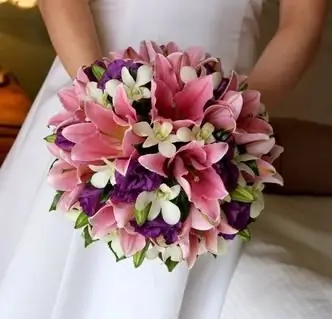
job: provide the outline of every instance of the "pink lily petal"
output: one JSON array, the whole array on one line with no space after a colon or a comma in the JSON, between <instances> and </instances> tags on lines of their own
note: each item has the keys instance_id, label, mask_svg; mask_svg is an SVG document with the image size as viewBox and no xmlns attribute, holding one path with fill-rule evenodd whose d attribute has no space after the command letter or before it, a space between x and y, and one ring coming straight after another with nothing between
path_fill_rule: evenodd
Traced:
<instances>
[{"instance_id":1,"label":"pink lily petal","mask_svg":"<svg viewBox=\"0 0 332 319\"><path fill-rule=\"evenodd\" d=\"M94 123L99 130L105 133L112 133L114 129L115 126L118 126L114 120L114 114L112 110L110 109L105 108L100 105L90 101L88 102L87 102L85 107L86 113L87 118L93 123Z\"/></svg>"},{"instance_id":2,"label":"pink lily petal","mask_svg":"<svg viewBox=\"0 0 332 319\"><path fill-rule=\"evenodd\" d=\"M58 126L62 123L73 118L74 117L73 113L66 111L62 111L54 115L48 120L48 124L46 125L53 126Z\"/></svg>"},{"instance_id":3,"label":"pink lily petal","mask_svg":"<svg viewBox=\"0 0 332 319\"><path fill-rule=\"evenodd\" d=\"M267 162L261 159L257 159L256 162L257 167L259 174L260 177L263 177L272 175L276 174L276 170L275 170L274 166Z\"/></svg>"},{"instance_id":4,"label":"pink lily petal","mask_svg":"<svg viewBox=\"0 0 332 319\"><path fill-rule=\"evenodd\" d=\"M166 57L161 54L157 54L155 60L155 79L159 80L165 83L170 90L174 93L178 91L179 90L179 86L176 75L170 63L167 59Z\"/></svg>"},{"instance_id":5,"label":"pink lily petal","mask_svg":"<svg viewBox=\"0 0 332 319\"><path fill-rule=\"evenodd\" d=\"M207 165L209 165L209 166L218 162L224 157L228 150L228 144L226 143L220 142L218 143L208 144L203 147L203 148L207 155Z\"/></svg>"},{"instance_id":6,"label":"pink lily petal","mask_svg":"<svg viewBox=\"0 0 332 319\"><path fill-rule=\"evenodd\" d=\"M246 149L249 154L254 155L260 157L265 154L269 153L274 146L275 144L275 138L270 138L270 139L263 141L259 141L251 143L246 145Z\"/></svg>"},{"instance_id":7,"label":"pink lily petal","mask_svg":"<svg viewBox=\"0 0 332 319\"><path fill-rule=\"evenodd\" d=\"M72 191L76 186L79 182L77 178L77 172L76 168L64 161L60 159L60 160L56 161L53 165L49 172L48 179L48 183L55 189L62 191Z\"/></svg>"},{"instance_id":8,"label":"pink lily petal","mask_svg":"<svg viewBox=\"0 0 332 319\"><path fill-rule=\"evenodd\" d=\"M240 117L255 116L257 116L259 110L260 104L261 95L259 91L251 90L247 90L242 93L243 101L243 107L241 111Z\"/></svg>"},{"instance_id":9,"label":"pink lily petal","mask_svg":"<svg viewBox=\"0 0 332 319\"><path fill-rule=\"evenodd\" d=\"M200 47L193 47L186 49L186 51L187 55L188 53L190 64L191 66L196 67L199 63L205 59L206 55L204 50Z\"/></svg>"},{"instance_id":10,"label":"pink lily petal","mask_svg":"<svg viewBox=\"0 0 332 319\"><path fill-rule=\"evenodd\" d=\"M174 161L174 176L177 181L179 184L183 189L187 195L190 201L192 195L191 194L191 187L189 182L185 177L189 172L185 166L184 162L183 161L180 157L176 157Z\"/></svg>"},{"instance_id":11,"label":"pink lily petal","mask_svg":"<svg viewBox=\"0 0 332 319\"><path fill-rule=\"evenodd\" d=\"M253 118L251 118L246 120L242 120L238 122L238 128L239 126L242 130L243 129L249 133L261 133L269 135L269 136L273 134L273 129L271 125L267 122L264 120L257 117Z\"/></svg>"},{"instance_id":12,"label":"pink lily petal","mask_svg":"<svg viewBox=\"0 0 332 319\"><path fill-rule=\"evenodd\" d=\"M120 244L125 256L127 257L131 257L132 256L143 249L145 247L146 243L145 237L141 235L137 234L130 234L124 229L120 229L119 234Z\"/></svg>"},{"instance_id":13,"label":"pink lily petal","mask_svg":"<svg viewBox=\"0 0 332 319\"><path fill-rule=\"evenodd\" d=\"M165 83L159 80L156 80L151 82L152 104L152 119L155 120L157 116L158 116L162 117L166 119L170 119L174 117L173 98L171 90L169 89Z\"/></svg>"},{"instance_id":14,"label":"pink lily petal","mask_svg":"<svg viewBox=\"0 0 332 319\"><path fill-rule=\"evenodd\" d=\"M230 91L238 91L239 83L240 83L239 81L238 74L236 72L232 71L231 75L230 75L228 84L225 89L223 93L219 98L220 100L224 99L226 93Z\"/></svg>"},{"instance_id":15,"label":"pink lily petal","mask_svg":"<svg viewBox=\"0 0 332 319\"><path fill-rule=\"evenodd\" d=\"M229 106L231 108L233 115L235 119L239 119L238 118L242 110L243 104L243 98L241 93L233 91L228 91L225 95L223 99Z\"/></svg>"},{"instance_id":16,"label":"pink lily petal","mask_svg":"<svg viewBox=\"0 0 332 319\"><path fill-rule=\"evenodd\" d=\"M73 205L77 202L78 197L84 188L85 186L84 184L80 184L76 186L75 186L73 190L71 191L64 192L61 196L57 204L56 210L59 212L65 213L69 211Z\"/></svg>"},{"instance_id":17,"label":"pink lily petal","mask_svg":"<svg viewBox=\"0 0 332 319\"><path fill-rule=\"evenodd\" d=\"M193 205L191 207L190 212L192 220L192 228L203 231L211 229L216 226L220 223L220 207L218 201L213 201L210 206L213 204L215 208L203 212Z\"/></svg>"},{"instance_id":18,"label":"pink lily petal","mask_svg":"<svg viewBox=\"0 0 332 319\"><path fill-rule=\"evenodd\" d=\"M117 158L115 161L115 167L118 172L124 176L125 176L126 173L130 163L131 159L131 156L130 158L126 158L122 159L123 158Z\"/></svg>"},{"instance_id":19,"label":"pink lily petal","mask_svg":"<svg viewBox=\"0 0 332 319\"><path fill-rule=\"evenodd\" d=\"M239 231L236 229L232 227L223 219L221 219L220 223L217 228L220 233L228 235L233 235L238 233Z\"/></svg>"},{"instance_id":20,"label":"pink lily petal","mask_svg":"<svg viewBox=\"0 0 332 319\"><path fill-rule=\"evenodd\" d=\"M194 235L190 235L190 239L189 240L190 244L189 255L187 259L186 259L189 269L191 269L194 265L197 259L199 248L199 246L198 237Z\"/></svg>"},{"instance_id":21,"label":"pink lily petal","mask_svg":"<svg viewBox=\"0 0 332 319\"><path fill-rule=\"evenodd\" d=\"M272 149L269 155L264 156L263 159L270 163L273 163L276 159L280 157L280 155L284 152L284 148L283 147L279 145L275 145Z\"/></svg>"},{"instance_id":22,"label":"pink lily petal","mask_svg":"<svg viewBox=\"0 0 332 319\"><path fill-rule=\"evenodd\" d=\"M78 110L80 109L80 102L78 98L74 88L72 87L68 87L70 88L64 88L59 91L58 96L64 108L69 112L73 113Z\"/></svg>"},{"instance_id":23,"label":"pink lily petal","mask_svg":"<svg viewBox=\"0 0 332 319\"><path fill-rule=\"evenodd\" d=\"M182 66L182 61L183 53L181 52L174 52L167 56L168 61L169 61L172 66L173 69L177 75L177 77L180 73L181 68L183 65ZM188 59L188 63L184 65L188 65L189 63L189 57Z\"/></svg>"},{"instance_id":24,"label":"pink lily petal","mask_svg":"<svg viewBox=\"0 0 332 319\"><path fill-rule=\"evenodd\" d=\"M260 179L262 183L270 183L277 184L281 186L285 185L284 184L284 182L282 176L280 174L276 173L276 174L268 176L265 177Z\"/></svg>"},{"instance_id":25,"label":"pink lily petal","mask_svg":"<svg viewBox=\"0 0 332 319\"><path fill-rule=\"evenodd\" d=\"M79 124L74 124L66 127L63 129L62 134L65 138L74 143L80 143L90 136L96 134L96 127L91 123L77 123Z\"/></svg>"},{"instance_id":26,"label":"pink lily petal","mask_svg":"<svg viewBox=\"0 0 332 319\"><path fill-rule=\"evenodd\" d=\"M159 153L157 154L149 154L141 156L138 160L141 165L147 169L158 174L162 176L167 177L167 175L164 170L165 166L166 158L161 155Z\"/></svg>"},{"instance_id":27,"label":"pink lily petal","mask_svg":"<svg viewBox=\"0 0 332 319\"><path fill-rule=\"evenodd\" d=\"M168 43L167 43L165 47L166 55L169 55L175 52L179 52L180 50L179 46L175 43L174 42L170 42Z\"/></svg>"},{"instance_id":28,"label":"pink lily petal","mask_svg":"<svg viewBox=\"0 0 332 319\"><path fill-rule=\"evenodd\" d=\"M112 205L113 205L114 216L117 223L117 226L120 228L124 228L127 224L133 217L134 210L134 206L129 204L119 203L114 203L113 201Z\"/></svg>"},{"instance_id":29,"label":"pink lily petal","mask_svg":"<svg viewBox=\"0 0 332 319\"><path fill-rule=\"evenodd\" d=\"M207 122L211 123L216 129L222 129L227 131L232 132L235 130L236 126L236 122L230 109L228 106L224 106L220 104L216 105L213 105L207 108L205 112L204 121Z\"/></svg>"},{"instance_id":30,"label":"pink lily petal","mask_svg":"<svg viewBox=\"0 0 332 319\"><path fill-rule=\"evenodd\" d=\"M265 141L269 140L270 137L266 134L260 133L235 133L234 135L236 144L241 145L242 145L258 141Z\"/></svg>"},{"instance_id":31,"label":"pink lily petal","mask_svg":"<svg viewBox=\"0 0 332 319\"><path fill-rule=\"evenodd\" d=\"M203 233L203 237L205 242L205 246L208 251L214 254L218 254L218 236L219 232L217 229L213 228Z\"/></svg>"},{"instance_id":32,"label":"pink lily petal","mask_svg":"<svg viewBox=\"0 0 332 319\"><path fill-rule=\"evenodd\" d=\"M104 158L116 158L122 155L121 145L114 144L110 143L106 143L106 139L101 139L101 137L98 133L85 139L83 143L79 143L74 146L72 150L72 159L75 161L94 161L101 160Z\"/></svg>"},{"instance_id":33,"label":"pink lily petal","mask_svg":"<svg viewBox=\"0 0 332 319\"><path fill-rule=\"evenodd\" d=\"M177 119L187 119L199 122L203 119L204 112L204 108L208 100L212 98L213 94L213 87L212 76L210 75L203 78L199 78L190 82L186 84L183 90L179 92L174 96L174 100L176 104Z\"/></svg>"},{"instance_id":34,"label":"pink lily petal","mask_svg":"<svg viewBox=\"0 0 332 319\"><path fill-rule=\"evenodd\" d=\"M139 54L144 60L145 61L149 63L154 61L156 57L157 54L163 54L162 50L155 42L151 41L142 41L140 44Z\"/></svg>"},{"instance_id":35,"label":"pink lily petal","mask_svg":"<svg viewBox=\"0 0 332 319\"><path fill-rule=\"evenodd\" d=\"M130 104L126 93L123 85L121 84L117 87L114 99L114 105L115 113L121 118L131 124L137 122L137 117L136 112L132 105Z\"/></svg>"},{"instance_id":36,"label":"pink lily petal","mask_svg":"<svg viewBox=\"0 0 332 319\"><path fill-rule=\"evenodd\" d=\"M112 231L116 230L116 222L114 214L114 210L112 206L110 205L106 205L100 209L95 215L89 218L89 221L92 226L92 237L96 239L99 239L104 237L111 233Z\"/></svg>"}]
</instances>

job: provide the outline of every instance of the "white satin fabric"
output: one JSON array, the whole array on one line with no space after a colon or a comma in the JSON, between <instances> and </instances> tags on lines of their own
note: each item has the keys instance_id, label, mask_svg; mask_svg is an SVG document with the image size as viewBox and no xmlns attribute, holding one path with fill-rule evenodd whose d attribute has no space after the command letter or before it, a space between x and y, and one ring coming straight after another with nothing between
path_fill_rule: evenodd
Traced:
<instances>
[{"instance_id":1,"label":"white satin fabric","mask_svg":"<svg viewBox=\"0 0 332 319\"><path fill-rule=\"evenodd\" d=\"M260 271L270 277L269 264L264 265L264 258L254 260L246 252L241 259L240 268L236 272L224 310L223 306L227 290L241 252L241 244L235 241L229 249L228 256L217 258L203 257L189 274L185 265L181 265L170 275L159 262L146 262L138 271L133 268L130 261L124 261L117 265L105 245L98 243L85 250L79 234L72 229L72 225L63 216L47 212L54 193L45 182L47 172L52 159L47 152L42 138L48 133L45 123L49 117L60 109L56 93L59 88L71 83L59 61L56 59L11 151L0 172L0 212L1 216L0 247L0 319L221 319L253 318L258 319L275 319L273 315L260 312L260 299L254 299L257 285L265 296L265 288L274 289L264 281L260 286ZM158 42L174 41L183 46L202 45L211 53L221 57L226 71L235 68L245 71L249 70L254 60L255 39L257 35L257 18L261 8L262 0L208 0L202 1L182 0L106 0L92 2L92 7L101 40L105 51L124 48L129 45L137 46L141 39L154 40ZM243 307L255 309L249 314L243 311ZM272 299L264 309L274 305ZM241 288L241 302L237 297ZM253 273L256 277L248 276L248 271ZM278 316L287 319L296 317ZM254 243L248 251L255 249Z\"/></svg>"}]
</instances>

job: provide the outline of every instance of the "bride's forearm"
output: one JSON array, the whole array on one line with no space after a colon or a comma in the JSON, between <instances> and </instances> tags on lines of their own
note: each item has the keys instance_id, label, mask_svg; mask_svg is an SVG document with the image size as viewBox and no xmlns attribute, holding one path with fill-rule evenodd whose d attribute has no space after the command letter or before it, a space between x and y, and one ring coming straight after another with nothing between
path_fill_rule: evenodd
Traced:
<instances>
[{"instance_id":1,"label":"bride's forearm","mask_svg":"<svg viewBox=\"0 0 332 319\"><path fill-rule=\"evenodd\" d=\"M77 70L80 66L90 64L101 57L101 51L96 31L93 20L87 0L39 0L38 4L54 47L60 59L71 77L75 77Z\"/></svg>"},{"instance_id":2,"label":"bride's forearm","mask_svg":"<svg viewBox=\"0 0 332 319\"><path fill-rule=\"evenodd\" d=\"M262 91L262 101L269 106L274 105L281 101L289 92L293 90L310 63L316 52L319 45L323 27L326 8L326 0L282 0L280 6L280 19L279 28L273 39L270 42L257 63L249 77L249 87L255 89Z\"/></svg>"}]
</instances>

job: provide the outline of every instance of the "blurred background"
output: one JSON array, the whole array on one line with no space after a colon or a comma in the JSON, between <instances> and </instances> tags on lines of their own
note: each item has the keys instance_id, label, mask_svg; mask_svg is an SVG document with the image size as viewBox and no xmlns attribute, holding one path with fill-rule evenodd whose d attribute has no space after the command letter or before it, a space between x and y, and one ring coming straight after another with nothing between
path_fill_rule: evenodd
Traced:
<instances>
[{"instance_id":1,"label":"blurred background","mask_svg":"<svg viewBox=\"0 0 332 319\"><path fill-rule=\"evenodd\" d=\"M35 6L36 0L0 0L0 161L12 143L26 114L42 83L54 58L54 51L50 43L37 7ZM332 69L332 11L330 8L325 29L322 45L316 60L294 93L280 107L270 111L272 115L279 116L297 117L332 124L332 90L330 77ZM278 0L268 0L265 6L261 24L261 37L259 46L261 51L275 31L278 18ZM4 78L5 73L2 69L10 72L10 77ZM10 85L8 90L8 82Z\"/></svg>"}]
</instances>

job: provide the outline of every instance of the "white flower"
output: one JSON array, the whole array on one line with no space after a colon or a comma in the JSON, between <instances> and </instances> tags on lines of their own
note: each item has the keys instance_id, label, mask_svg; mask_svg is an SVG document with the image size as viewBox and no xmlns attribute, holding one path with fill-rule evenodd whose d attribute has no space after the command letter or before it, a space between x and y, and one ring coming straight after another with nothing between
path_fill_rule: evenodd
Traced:
<instances>
[{"instance_id":1,"label":"white flower","mask_svg":"<svg viewBox=\"0 0 332 319\"><path fill-rule=\"evenodd\" d=\"M180 77L183 83L185 83L185 84L191 81L198 79L197 72L193 67L187 66L183 66L180 71ZM222 76L220 72L214 72L213 74L212 72L213 89L217 89L219 86L222 80Z\"/></svg>"},{"instance_id":2,"label":"white flower","mask_svg":"<svg viewBox=\"0 0 332 319\"><path fill-rule=\"evenodd\" d=\"M150 90L144 86L149 83L152 79L152 68L147 65L143 65L138 68L136 82L129 72L128 68L124 67L121 70L121 78L122 82L114 79L111 80L106 83L106 91L113 99L115 96L116 90L119 84L123 83L127 96L130 101L135 101L139 100L143 98L150 98L151 94Z\"/></svg>"},{"instance_id":3,"label":"white flower","mask_svg":"<svg viewBox=\"0 0 332 319\"><path fill-rule=\"evenodd\" d=\"M148 122L140 122L133 125L133 130L136 135L143 137L147 137L144 143L143 142L143 147L146 148L156 145L158 145L158 149L161 154L165 157L169 158L174 156L176 152L176 146L172 143L178 142L178 139L176 135L171 133L173 129L173 125L169 122L165 122L161 124L161 123L157 122L153 123L153 129Z\"/></svg>"},{"instance_id":4,"label":"white flower","mask_svg":"<svg viewBox=\"0 0 332 319\"><path fill-rule=\"evenodd\" d=\"M89 165L90 169L96 173L92 175L91 182L91 183L94 187L99 188L104 188L107 184L110 181L112 185L116 185L115 176L115 167L114 162L112 162L106 159L104 159L105 165L99 166L93 165Z\"/></svg>"},{"instance_id":5,"label":"white flower","mask_svg":"<svg viewBox=\"0 0 332 319\"><path fill-rule=\"evenodd\" d=\"M161 253L162 260L165 262L170 258L172 261L177 262L181 262L183 259L182 251L180 247L175 244L174 244L164 247L163 247L156 245L149 249L146 254L146 258L152 260L157 258L160 253Z\"/></svg>"},{"instance_id":6,"label":"white flower","mask_svg":"<svg viewBox=\"0 0 332 319\"><path fill-rule=\"evenodd\" d=\"M261 183L257 183L252 186L252 190L254 198L255 198L253 202L251 203L250 212L250 217L254 219L258 218L261 213L264 209L265 205L264 200L264 196L262 192L264 188L264 185Z\"/></svg>"},{"instance_id":7,"label":"white flower","mask_svg":"<svg viewBox=\"0 0 332 319\"><path fill-rule=\"evenodd\" d=\"M135 209L139 211L144 210L147 206L151 204L147 218L149 221L156 219L160 213L166 223L170 225L174 225L178 223L180 219L181 215L180 210L178 206L171 202L174 199L179 195L181 188L179 185L177 185L170 187L165 184L161 184L159 188L155 191L151 192L143 191L138 197L135 204Z\"/></svg>"},{"instance_id":8,"label":"white flower","mask_svg":"<svg viewBox=\"0 0 332 319\"><path fill-rule=\"evenodd\" d=\"M213 132L215 131L215 127L210 123L208 122L201 127L197 126L195 126L191 129L187 127L183 127L178 129L176 133L176 134L178 138L181 142L189 142L195 140L199 142L203 142L205 144L209 144L215 142L215 137L214 139Z\"/></svg>"},{"instance_id":9,"label":"white flower","mask_svg":"<svg viewBox=\"0 0 332 319\"><path fill-rule=\"evenodd\" d=\"M108 98L108 94L98 87L98 86L97 82L89 82L86 87L87 97L92 100L103 106L107 107L111 107L111 105L107 98Z\"/></svg>"}]
</instances>

